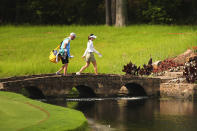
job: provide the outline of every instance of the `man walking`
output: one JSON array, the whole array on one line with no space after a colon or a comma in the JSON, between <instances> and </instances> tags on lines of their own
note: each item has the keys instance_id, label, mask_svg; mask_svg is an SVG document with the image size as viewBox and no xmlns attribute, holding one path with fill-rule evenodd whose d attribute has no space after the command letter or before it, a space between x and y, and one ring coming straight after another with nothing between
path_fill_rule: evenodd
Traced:
<instances>
[{"instance_id":1,"label":"man walking","mask_svg":"<svg viewBox=\"0 0 197 131\"><path fill-rule=\"evenodd\" d=\"M56 73L56 74L60 74L60 73L63 69L64 71L63 75L66 75L67 71L68 64L69 62L69 58L70 58L74 57L70 55L70 43L72 39L73 41L76 37L76 34L74 33L70 33L70 36L64 39L62 43L61 42L61 46L59 52L59 53L61 56L61 60L63 65Z\"/></svg>"}]
</instances>

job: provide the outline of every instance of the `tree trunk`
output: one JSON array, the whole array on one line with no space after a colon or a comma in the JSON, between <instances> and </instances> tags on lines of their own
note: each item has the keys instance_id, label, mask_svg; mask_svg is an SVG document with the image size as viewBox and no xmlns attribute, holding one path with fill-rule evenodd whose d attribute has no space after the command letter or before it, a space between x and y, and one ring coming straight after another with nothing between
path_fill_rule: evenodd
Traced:
<instances>
[{"instance_id":1,"label":"tree trunk","mask_svg":"<svg viewBox=\"0 0 197 131\"><path fill-rule=\"evenodd\" d=\"M108 26L112 25L112 21L111 12L111 0L105 0L105 4L106 16L106 25L108 25Z\"/></svg>"},{"instance_id":2,"label":"tree trunk","mask_svg":"<svg viewBox=\"0 0 197 131\"><path fill-rule=\"evenodd\" d=\"M119 27L126 26L127 22L127 0L116 0L116 24L115 25Z\"/></svg>"},{"instance_id":3,"label":"tree trunk","mask_svg":"<svg viewBox=\"0 0 197 131\"><path fill-rule=\"evenodd\" d=\"M116 21L116 0L111 0L111 13L112 21L112 25L115 25Z\"/></svg>"}]
</instances>

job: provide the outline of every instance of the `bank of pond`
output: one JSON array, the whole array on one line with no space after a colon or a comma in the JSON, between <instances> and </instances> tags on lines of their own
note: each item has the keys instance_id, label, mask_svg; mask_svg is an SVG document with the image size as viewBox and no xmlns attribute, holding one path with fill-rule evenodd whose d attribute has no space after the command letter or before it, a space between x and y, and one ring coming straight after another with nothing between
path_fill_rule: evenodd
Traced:
<instances>
[{"instance_id":1,"label":"bank of pond","mask_svg":"<svg viewBox=\"0 0 197 131\"><path fill-rule=\"evenodd\" d=\"M27 98L22 95L8 92L0 91L0 130L3 131L57 131L78 131L82 131L87 130L88 124L87 125L87 120L83 114L82 112L76 110L49 104Z\"/></svg>"},{"instance_id":2,"label":"bank of pond","mask_svg":"<svg viewBox=\"0 0 197 131\"><path fill-rule=\"evenodd\" d=\"M193 99L176 99L168 97L160 98L153 98L145 96L125 96L101 98L98 97L94 98L80 98L76 97L64 98L50 98L46 99L34 100L27 98L22 95L8 92L0 91L0 131L69 131L93 131L97 130L102 131L114 131L112 130L128 131L132 130L137 131L148 131L146 130L155 131L164 131L168 130L179 131L196 131L197 127L196 123L197 119L197 101Z\"/></svg>"}]
</instances>

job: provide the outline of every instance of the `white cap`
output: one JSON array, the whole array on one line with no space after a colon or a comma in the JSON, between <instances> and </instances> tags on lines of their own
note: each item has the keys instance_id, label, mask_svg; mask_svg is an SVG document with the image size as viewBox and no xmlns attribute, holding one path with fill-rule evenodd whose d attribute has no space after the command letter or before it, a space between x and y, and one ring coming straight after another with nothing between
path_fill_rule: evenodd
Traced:
<instances>
[{"instance_id":1,"label":"white cap","mask_svg":"<svg viewBox=\"0 0 197 131\"><path fill-rule=\"evenodd\" d=\"M92 35L91 33L90 38L96 38L98 37L93 34Z\"/></svg>"},{"instance_id":2,"label":"white cap","mask_svg":"<svg viewBox=\"0 0 197 131\"><path fill-rule=\"evenodd\" d=\"M71 34L70 32L70 36L72 36L76 37L76 35L73 31Z\"/></svg>"}]
</instances>

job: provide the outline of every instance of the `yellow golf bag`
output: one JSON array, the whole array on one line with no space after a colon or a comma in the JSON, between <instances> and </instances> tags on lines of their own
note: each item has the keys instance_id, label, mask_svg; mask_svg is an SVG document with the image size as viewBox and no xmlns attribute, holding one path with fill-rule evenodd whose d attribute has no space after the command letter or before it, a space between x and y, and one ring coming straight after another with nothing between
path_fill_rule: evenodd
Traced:
<instances>
[{"instance_id":1,"label":"yellow golf bag","mask_svg":"<svg viewBox=\"0 0 197 131\"><path fill-rule=\"evenodd\" d=\"M59 44L56 48L51 51L49 56L49 60L54 63L58 63L60 60L61 56L59 54L60 45ZM59 58L56 58L57 57Z\"/></svg>"}]
</instances>

